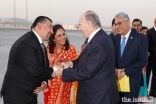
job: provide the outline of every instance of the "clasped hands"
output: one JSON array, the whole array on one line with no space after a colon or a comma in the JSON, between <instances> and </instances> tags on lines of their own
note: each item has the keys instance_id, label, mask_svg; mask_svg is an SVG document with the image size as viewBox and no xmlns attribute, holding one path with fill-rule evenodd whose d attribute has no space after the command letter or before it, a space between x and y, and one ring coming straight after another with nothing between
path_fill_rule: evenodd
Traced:
<instances>
[{"instance_id":1,"label":"clasped hands","mask_svg":"<svg viewBox=\"0 0 156 104\"><path fill-rule=\"evenodd\" d=\"M67 68L72 67L73 63L72 65L72 62L62 62L57 64L53 67L56 67L58 69L52 73L52 77L58 76L58 77L62 76L62 73L63 69L69 69ZM37 95L39 92L45 89L46 89L47 84L45 83L47 82L41 82L41 86L38 87L32 92Z\"/></svg>"},{"instance_id":2,"label":"clasped hands","mask_svg":"<svg viewBox=\"0 0 156 104\"><path fill-rule=\"evenodd\" d=\"M116 78L119 80L123 78L125 74L124 70L126 69L115 69L116 74Z\"/></svg>"},{"instance_id":3,"label":"clasped hands","mask_svg":"<svg viewBox=\"0 0 156 104\"><path fill-rule=\"evenodd\" d=\"M67 62L63 61L65 62L58 63L53 67L56 67L58 69L52 73L52 77L57 77L55 76L59 77L63 75L62 74L63 69L70 69L68 68L72 66L72 62Z\"/></svg>"}]
</instances>

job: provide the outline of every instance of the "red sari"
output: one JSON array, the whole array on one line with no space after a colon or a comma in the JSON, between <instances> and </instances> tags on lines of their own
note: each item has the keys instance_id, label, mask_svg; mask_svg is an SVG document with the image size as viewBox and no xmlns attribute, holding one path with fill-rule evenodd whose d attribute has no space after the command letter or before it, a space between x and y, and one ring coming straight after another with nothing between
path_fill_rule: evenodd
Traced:
<instances>
[{"instance_id":1,"label":"red sari","mask_svg":"<svg viewBox=\"0 0 156 104\"><path fill-rule=\"evenodd\" d=\"M73 83L69 82L64 82L62 81L62 77L54 77L53 79L49 80L48 81L47 87L45 91L44 92L44 104L70 104L70 94L71 84ZM54 53L52 54L49 53L49 46L46 47L48 56L49 64L50 67L52 67L56 64L63 61L71 61L77 58L78 56L76 49L71 45L70 45L68 50L67 51L65 50L61 50L63 51L57 54L56 49L54 49Z\"/></svg>"}]
</instances>

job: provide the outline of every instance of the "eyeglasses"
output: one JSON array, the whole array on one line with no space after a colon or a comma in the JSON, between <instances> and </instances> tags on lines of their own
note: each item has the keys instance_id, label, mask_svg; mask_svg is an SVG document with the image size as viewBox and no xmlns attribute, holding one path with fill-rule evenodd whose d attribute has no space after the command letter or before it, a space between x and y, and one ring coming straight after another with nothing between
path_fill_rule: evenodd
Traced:
<instances>
[{"instance_id":1,"label":"eyeglasses","mask_svg":"<svg viewBox=\"0 0 156 104\"><path fill-rule=\"evenodd\" d=\"M133 27L140 27L142 25L140 24L134 24Z\"/></svg>"},{"instance_id":2,"label":"eyeglasses","mask_svg":"<svg viewBox=\"0 0 156 104\"><path fill-rule=\"evenodd\" d=\"M114 27L118 27L116 26L120 27L121 26L123 22L127 21L129 20L125 20L121 22L119 22L114 24Z\"/></svg>"},{"instance_id":3,"label":"eyeglasses","mask_svg":"<svg viewBox=\"0 0 156 104\"><path fill-rule=\"evenodd\" d=\"M42 23L47 25L50 29L53 29L53 26L52 25L45 22L42 22Z\"/></svg>"}]
</instances>

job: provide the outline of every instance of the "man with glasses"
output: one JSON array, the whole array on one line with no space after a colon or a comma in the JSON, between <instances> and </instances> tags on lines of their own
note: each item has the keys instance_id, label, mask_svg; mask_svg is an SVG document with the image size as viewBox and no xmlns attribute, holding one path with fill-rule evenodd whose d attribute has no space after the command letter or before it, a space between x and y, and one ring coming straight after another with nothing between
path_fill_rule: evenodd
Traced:
<instances>
[{"instance_id":1,"label":"man with glasses","mask_svg":"<svg viewBox=\"0 0 156 104\"><path fill-rule=\"evenodd\" d=\"M129 16L125 13L121 12L115 15L115 26L118 30L118 36L117 34L114 38L115 40L115 44L114 44L116 51L116 74L117 80L119 80L123 78L126 74L129 78L130 90L130 92L119 92L121 100L119 104L136 104L138 103L133 100L135 99L137 100L139 93L142 75L142 69L147 63L147 42L147 38L143 35L135 31L130 28L130 21ZM126 99L130 99L131 100L126 100Z\"/></svg>"},{"instance_id":2,"label":"man with glasses","mask_svg":"<svg viewBox=\"0 0 156 104\"><path fill-rule=\"evenodd\" d=\"M142 27L142 21L139 19L134 19L132 22L132 28L138 32L140 32L140 31Z\"/></svg>"},{"instance_id":3,"label":"man with glasses","mask_svg":"<svg viewBox=\"0 0 156 104\"><path fill-rule=\"evenodd\" d=\"M57 69L55 68L49 68L47 57L44 45L43 44L49 37L53 32L52 27L52 21L50 18L43 16L38 16L32 25L31 30L19 38L13 45L10 51L9 59L8 63L8 67L5 75L4 80L1 91L1 96L3 96L4 104L37 104L37 93L42 90L43 90L45 86L42 82L47 80L48 78L52 78L53 72Z\"/></svg>"}]
</instances>

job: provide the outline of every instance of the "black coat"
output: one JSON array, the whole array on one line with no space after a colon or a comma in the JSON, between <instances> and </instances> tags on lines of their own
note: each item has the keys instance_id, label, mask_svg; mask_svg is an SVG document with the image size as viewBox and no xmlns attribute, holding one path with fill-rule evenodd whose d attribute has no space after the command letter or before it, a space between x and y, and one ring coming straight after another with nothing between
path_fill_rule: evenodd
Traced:
<instances>
[{"instance_id":1,"label":"black coat","mask_svg":"<svg viewBox=\"0 0 156 104\"><path fill-rule=\"evenodd\" d=\"M7 70L5 75L1 91L1 96L3 96L4 100L6 100L9 102L16 104L36 104L37 100L37 95L33 94L33 90L37 87L41 85L41 82L46 80L49 78L51 78L51 74L53 71L53 69L51 68L47 68L45 64L43 51L40 44L38 39L32 30L18 39L13 45L10 51L9 59L8 64Z\"/></svg>"}]
</instances>

